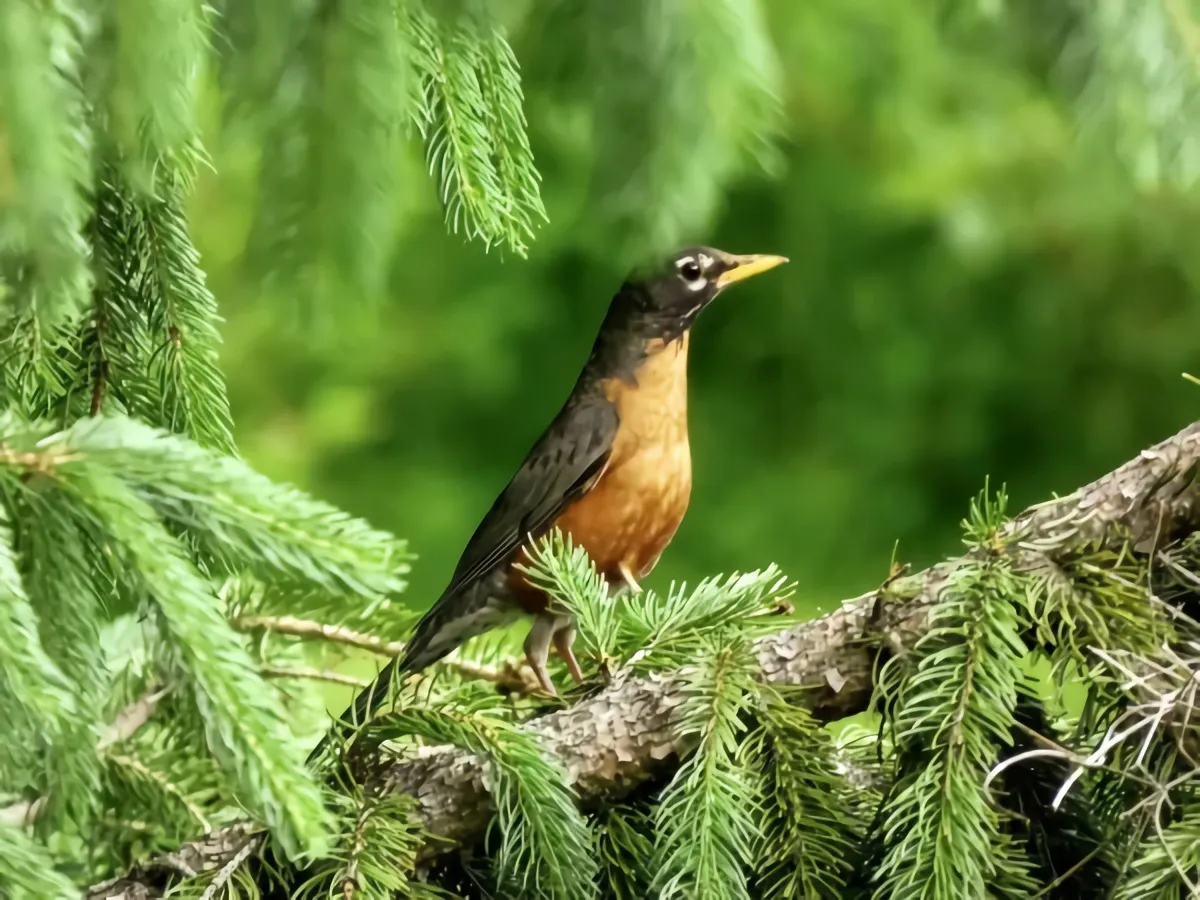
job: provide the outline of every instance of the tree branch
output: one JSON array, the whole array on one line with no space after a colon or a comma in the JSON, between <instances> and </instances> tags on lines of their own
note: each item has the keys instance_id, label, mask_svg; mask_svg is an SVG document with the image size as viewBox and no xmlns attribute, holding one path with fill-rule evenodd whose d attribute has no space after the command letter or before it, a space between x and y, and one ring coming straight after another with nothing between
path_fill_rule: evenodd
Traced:
<instances>
[{"instance_id":1,"label":"tree branch","mask_svg":"<svg viewBox=\"0 0 1200 900\"><path fill-rule=\"evenodd\" d=\"M1008 524L1005 534L1032 565L1056 561L1091 544L1119 545L1128 540L1143 553L1196 528L1200 514L1200 491L1195 480L1200 461L1200 423L1196 423L1071 495L1030 508ZM864 710L870 701L876 648L881 644L898 653L913 645L927 625L930 606L953 571L965 561L960 557L887 583L882 588L842 603L840 610L760 640L756 646L763 678L772 682L810 687L809 705L816 715L829 721ZM673 674L631 677L619 675L614 683L575 705L525 724L559 758L583 802L623 795L654 774L675 765L684 747L671 724L682 697ZM416 798L428 831L460 844L480 836L492 813L481 760L450 747L434 749L415 759L379 759L379 775L386 791L406 793ZM138 900L152 895L175 876L222 868L255 838L252 828L241 823L210 835L117 881L95 887L86 895L92 900ZM450 842L426 847L427 857L451 848Z\"/></svg>"}]
</instances>

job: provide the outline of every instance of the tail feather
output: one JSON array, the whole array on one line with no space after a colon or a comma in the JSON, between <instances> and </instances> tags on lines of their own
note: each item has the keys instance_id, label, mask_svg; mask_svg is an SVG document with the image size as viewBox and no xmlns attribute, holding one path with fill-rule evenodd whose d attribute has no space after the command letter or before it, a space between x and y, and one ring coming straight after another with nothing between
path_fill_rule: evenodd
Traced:
<instances>
[{"instance_id":1,"label":"tail feather","mask_svg":"<svg viewBox=\"0 0 1200 900\"><path fill-rule=\"evenodd\" d=\"M456 597L440 599L419 621L403 655L390 661L369 685L360 692L309 754L307 762L311 764L333 740L345 740L358 727L368 721L392 693L391 687L405 676L419 672L447 656L468 639L511 621L519 612L507 603L487 596L480 602L470 594L461 594Z\"/></svg>"}]
</instances>

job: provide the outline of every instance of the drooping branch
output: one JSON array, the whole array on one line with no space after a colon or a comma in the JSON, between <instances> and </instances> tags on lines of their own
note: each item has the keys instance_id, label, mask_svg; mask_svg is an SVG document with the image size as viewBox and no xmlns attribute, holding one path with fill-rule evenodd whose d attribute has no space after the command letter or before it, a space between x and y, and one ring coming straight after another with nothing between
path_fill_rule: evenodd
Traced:
<instances>
[{"instance_id":1,"label":"drooping branch","mask_svg":"<svg viewBox=\"0 0 1200 900\"><path fill-rule=\"evenodd\" d=\"M1006 535L1033 566L1061 560L1087 546L1128 544L1144 552L1195 529L1200 522L1200 421L1142 453L1113 472L1067 496L1030 508L1009 523ZM923 633L931 604L962 557L886 583L884 587L843 603L838 611L760 640L756 645L763 678L776 683L808 686L811 710L825 720L841 718L865 709L871 697L873 664L880 645L900 653ZM684 747L671 724L682 697L673 675L618 677L611 685L577 704L525 724L560 759L583 803L619 796L675 763ZM437 748L416 758L399 761L380 758L378 774L387 791L413 795L428 830L449 840L427 848L429 856L480 836L492 813L481 760L454 748ZM132 873L129 877L91 888L89 899L130 900L152 896L172 878L221 868L257 837L245 823L220 830Z\"/></svg>"}]
</instances>

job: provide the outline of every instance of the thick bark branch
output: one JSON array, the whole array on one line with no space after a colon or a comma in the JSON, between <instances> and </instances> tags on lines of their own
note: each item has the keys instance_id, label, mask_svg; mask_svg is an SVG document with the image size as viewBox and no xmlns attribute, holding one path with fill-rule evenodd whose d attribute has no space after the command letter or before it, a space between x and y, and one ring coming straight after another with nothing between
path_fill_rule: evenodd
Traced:
<instances>
[{"instance_id":1,"label":"thick bark branch","mask_svg":"<svg viewBox=\"0 0 1200 900\"><path fill-rule=\"evenodd\" d=\"M1065 497L1031 508L1009 523L1007 533L1034 560L1057 560L1087 545L1130 541L1144 551L1196 527L1200 513L1200 495L1195 478L1200 462L1200 423L1194 424L1100 479ZM763 677L772 682L810 686L811 709L821 718L834 719L865 710L872 692L872 667L880 641L895 652L911 646L927 625L929 609L951 572L964 561L959 557L843 603L838 611L760 640L756 646ZM572 707L539 718L526 724L560 760L584 802L619 796L675 762L684 747L672 728L673 715L682 700L673 675L623 678ZM380 777L388 790L416 796L427 829L460 844L480 836L492 813L490 799L484 784L484 765L478 758L453 748L438 748L416 759L381 761ZM153 896L170 876L220 868L255 838L245 825L237 825L186 846L127 878L91 889L87 897L128 900ZM440 843L428 853L442 852L449 846Z\"/></svg>"}]
</instances>

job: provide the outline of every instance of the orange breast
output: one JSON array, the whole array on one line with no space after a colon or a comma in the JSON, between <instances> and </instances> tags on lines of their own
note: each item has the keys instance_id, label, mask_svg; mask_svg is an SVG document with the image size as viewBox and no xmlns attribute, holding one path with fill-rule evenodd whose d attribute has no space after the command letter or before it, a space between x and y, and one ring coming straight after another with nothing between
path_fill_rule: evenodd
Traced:
<instances>
[{"instance_id":1,"label":"orange breast","mask_svg":"<svg viewBox=\"0 0 1200 900\"><path fill-rule=\"evenodd\" d=\"M619 568L623 563L638 580L649 574L680 525L689 504L692 478L687 426L687 392L686 373L688 340L686 336L666 346L659 341L647 348L647 357L636 372L636 384L614 379L602 385L620 418L609 463L590 492L566 510L555 524L587 550L598 569L612 581L620 580Z\"/></svg>"}]
</instances>

